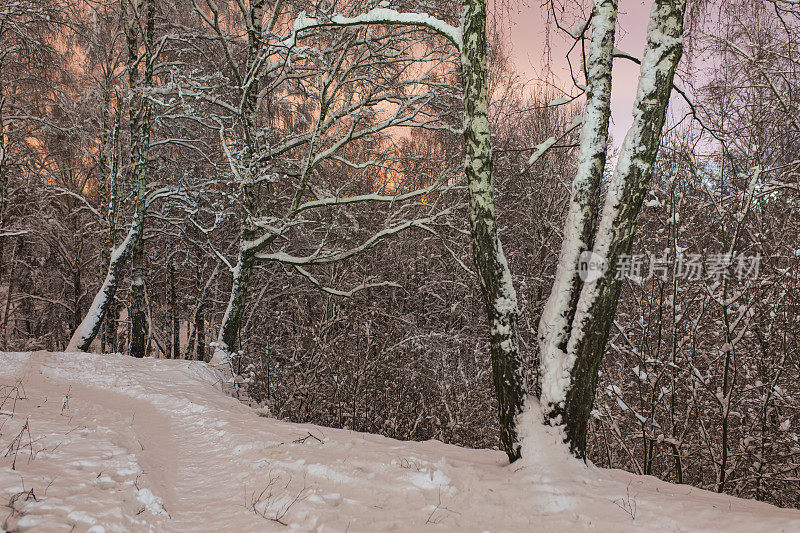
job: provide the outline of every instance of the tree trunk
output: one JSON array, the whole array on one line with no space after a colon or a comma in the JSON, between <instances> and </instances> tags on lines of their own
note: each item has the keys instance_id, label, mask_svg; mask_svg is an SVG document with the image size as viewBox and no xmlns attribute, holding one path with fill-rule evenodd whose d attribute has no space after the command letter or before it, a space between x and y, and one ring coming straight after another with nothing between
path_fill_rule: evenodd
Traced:
<instances>
[{"instance_id":1,"label":"tree trunk","mask_svg":"<svg viewBox=\"0 0 800 533\"><path fill-rule=\"evenodd\" d=\"M139 216L135 215L130 229L125 239L119 246L112 251L106 277L93 302L80 324L73 334L66 351L70 352L81 351L88 351L92 342L100 330L104 318L108 310L112 307L113 301L118 285L121 272L131 254L135 242L139 239L139 235L142 229ZM116 313L111 313L114 318Z\"/></svg>"},{"instance_id":2,"label":"tree trunk","mask_svg":"<svg viewBox=\"0 0 800 533\"><path fill-rule=\"evenodd\" d=\"M592 29L587 70L587 99L580 139L577 171L572 185L571 200L564 228L564 235L554 282L539 323L539 332L541 401L546 418L555 420L559 413L562 364L566 359L566 348L577 303L583 283L579 270L579 260L583 252L592 249L600 194L600 184L605 168L609 127L613 53L618 0L595 0L591 22Z\"/></svg>"},{"instance_id":3,"label":"tree trunk","mask_svg":"<svg viewBox=\"0 0 800 533\"><path fill-rule=\"evenodd\" d=\"M167 332L166 338L167 342L166 356L175 359L180 359L181 354L180 347L180 324L177 307L177 300L175 282L175 267L174 262L171 258L167 266L167 281L168 309Z\"/></svg>"},{"instance_id":4,"label":"tree trunk","mask_svg":"<svg viewBox=\"0 0 800 533\"><path fill-rule=\"evenodd\" d=\"M195 317L196 343L196 352L195 359L199 361L206 361L205 346L206 342L205 337L204 308L204 304L201 304Z\"/></svg>"},{"instance_id":5,"label":"tree trunk","mask_svg":"<svg viewBox=\"0 0 800 533\"><path fill-rule=\"evenodd\" d=\"M463 0L463 45L461 59L464 88L464 106L465 110L464 133L466 156L465 168L469 189L470 222L472 249L490 329L490 352L499 413L501 445L512 462L520 456L516 419L522 410L527 392L518 340L518 306L510 272L498 234L494 200L493 167L489 128L486 65L487 60L486 23L486 0Z\"/></svg>"},{"instance_id":6,"label":"tree trunk","mask_svg":"<svg viewBox=\"0 0 800 533\"><path fill-rule=\"evenodd\" d=\"M247 249L245 243L246 241L243 236L238 260L233 272L233 283L228 305L221 323L217 345L212 358L212 364L218 364L227 363L232 355L239 350L239 335L246 303L247 291L255 260L254 254Z\"/></svg>"},{"instance_id":7,"label":"tree trunk","mask_svg":"<svg viewBox=\"0 0 800 533\"><path fill-rule=\"evenodd\" d=\"M4 115L5 93L3 82L2 65L0 62L0 232L5 228L5 217L8 194L8 176L5 170L7 158L6 143L5 135L2 133L5 129ZM0 274L3 273L4 242L4 237L0 237Z\"/></svg>"},{"instance_id":8,"label":"tree trunk","mask_svg":"<svg viewBox=\"0 0 800 533\"><path fill-rule=\"evenodd\" d=\"M113 299L109 303L106 315L105 327L106 331L106 340L107 348L112 353L119 353L119 340L118 336L119 318L119 307L115 299Z\"/></svg>"},{"instance_id":9,"label":"tree trunk","mask_svg":"<svg viewBox=\"0 0 800 533\"><path fill-rule=\"evenodd\" d=\"M8 328L11 306L11 302L14 290L14 283L16 275L16 259L23 246L23 236L19 236L11 258L9 269L9 281L7 289L6 300L4 308L2 327L1 325L0 330L2 335L4 349L8 344Z\"/></svg>"},{"instance_id":10,"label":"tree trunk","mask_svg":"<svg viewBox=\"0 0 800 533\"><path fill-rule=\"evenodd\" d=\"M76 330L80 323L83 315L81 309L81 295L82 291L81 278L81 270L79 266L80 258L78 257L75 262L73 270L73 310L72 325Z\"/></svg>"},{"instance_id":11,"label":"tree trunk","mask_svg":"<svg viewBox=\"0 0 800 533\"><path fill-rule=\"evenodd\" d=\"M144 316L143 277L143 247L147 167L149 154L151 107L142 92L152 85L153 56L151 51L154 26L154 0L146 0L147 22L145 37L144 81L140 83L138 79L139 50L138 27L132 13L127 15L124 0L120 3L128 48L128 79L131 92L131 101L129 109L130 125L130 156L131 178L136 191L136 206L130 230L122 243L111 252L106 277L81 323L75 331L67 347L67 351L88 351L92 342L101 329L104 317L112 305L122 270L132 255L134 264L133 269L131 295L131 321ZM116 189L118 166L112 165L112 188L109 200L109 215L111 222L108 236L114 241L116 234L115 219L117 206ZM131 337L131 344L143 354L145 339ZM132 336L144 330L137 324L136 328L132 327ZM116 338L116 323L113 331ZM141 293L137 293L140 285Z\"/></svg>"},{"instance_id":12,"label":"tree trunk","mask_svg":"<svg viewBox=\"0 0 800 533\"><path fill-rule=\"evenodd\" d=\"M105 222L107 227L106 240L102 256L105 264L110 262L110 254L116 245L117 235L116 221L117 213L117 190L119 170L119 139L121 112L121 96L116 93L115 111L113 127L111 135L111 153L107 156L103 155L100 160L104 162L106 157L110 158L110 164L102 166L103 182L101 186L103 197L104 213L106 218ZM104 325L103 346L103 351L117 352L117 311L114 298L110 298L106 312L102 321Z\"/></svg>"},{"instance_id":13,"label":"tree trunk","mask_svg":"<svg viewBox=\"0 0 800 533\"><path fill-rule=\"evenodd\" d=\"M145 0L146 24L143 37L144 53L144 71L142 81L138 79L137 73L139 58L138 25L134 19L126 22L126 35L128 47L128 73L132 96L129 110L131 126L131 162L132 174L136 189L137 213L140 217L142 228L133 247L130 307L131 327L130 354L135 357L144 357L146 351L147 327L144 292L145 259L144 250L144 227L146 192L146 181L148 166L152 106L143 93L152 87L153 69L153 41L155 8L153 0Z\"/></svg>"},{"instance_id":14,"label":"tree trunk","mask_svg":"<svg viewBox=\"0 0 800 533\"><path fill-rule=\"evenodd\" d=\"M133 250L132 267L132 279L130 295L130 304L131 332L129 354L135 357L144 357L146 353L147 322L146 317L144 291L144 268L143 239L139 238Z\"/></svg>"},{"instance_id":15,"label":"tree trunk","mask_svg":"<svg viewBox=\"0 0 800 533\"><path fill-rule=\"evenodd\" d=\"M244 170L239 194L242 205L239 257L233 271L233 282L227 308L220 326L219 333L211 360L212 364L230 364L230 357L238 351L239 335L246 302L248 288L257 250L249 248L253 238L249 221L258 209L258 203L248 184L252 171L251 165L260 149L256 133L259 77L254 74L263 44L262 40L263 20L266 4L265 0L253 0L250 4L249 16L247 21L248 49L245 64L246 72L254 75L254 81L243 88L241 118L245 141L244 159L241 166Z\"/></svg>"},{"instance_id":16,"label":"tree trunk","mask_svg":"<svg viewBox=\"0 0 800 533\"><path fill-rule=\"evenodd\" d=\"M606 198L596 237L593 253L605 260L608 268L595 278L590 277L583 283L573 319L565 357L561 363L561 370L549 385L549 404L555 407L555 419L562 423L571 449L579 457L585 457L587 427L594 400L598 370L617 307L622 281L617 275L617 266L621 255L630 253L641 203L647 191L662 132L676 68L682 54L683 19L685 8L685 0L656 0L653 5L634 109L634 122L624 140L619 159Z\"/></svg>"}]
</instances>

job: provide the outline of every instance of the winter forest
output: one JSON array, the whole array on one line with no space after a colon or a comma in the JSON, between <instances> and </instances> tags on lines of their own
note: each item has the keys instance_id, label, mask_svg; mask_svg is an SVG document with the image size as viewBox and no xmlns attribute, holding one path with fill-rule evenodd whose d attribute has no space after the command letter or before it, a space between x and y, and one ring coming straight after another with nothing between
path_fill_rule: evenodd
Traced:
<instances>
[{"instance_id":1,"label":"winter forest","mask_svg":"<svg viewBox=\"0 0 800 533\"><path fill-rule=\"evenodd\" d=\"M553 516L552 531L593 529L707 531L745 526L707 509L731 506L768 532L800 528L800 514L735 498L800 509L800 3L796 0L495 0L0 0L0 351L0 531L204 531L188 518L218 491L235 495L238 530L367 531L534 531L538 516ZM192 489L181 461L196 461L185 470L210 468L196 500L178 496L181 483ZM687 494L697 521L670 526L685 510L663 488ZM165 468L147 453L172 446L177 466ZM108 463L125 456L138 466L107 478ZM414 492L377 497L405 475ZM102 457L95 469L71 466L93 454ZM642 33L637 49L623 47L628 32ZM218 449L199 443L219 430ZM403 515L402 504L420 513L418 522ZM767 527L766 517L793 521ZM492 499L473 492L492 486Z\"/></svg>"}]
</instances>

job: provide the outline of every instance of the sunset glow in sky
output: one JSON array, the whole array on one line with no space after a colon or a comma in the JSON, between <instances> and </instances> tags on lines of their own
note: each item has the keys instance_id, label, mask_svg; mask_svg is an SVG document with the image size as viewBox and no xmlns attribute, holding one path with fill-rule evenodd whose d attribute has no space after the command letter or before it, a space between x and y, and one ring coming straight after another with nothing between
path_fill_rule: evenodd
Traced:
<instances>
[{"instance_id":1,"label":"sunset glow in sky","mask_svg":"<svg viewBox=\"0 0 800 533\"><path fill-rule=\"evenodd\" d=\"M525 77L531 79L537 78L541 75L546 59L543 55L546 39L546 14L538 0L526 0L510 10L509 32L511 48L510 52L517 70ZM615 145L619 146L632 121L632 106L634 101L639 72L639 66L630 61L616 58L614 65L612 99L612 117L611 132ZM636 0L620 0L618 28L615 47L636 57L641 57L644 47L650 8L652 1ZM550 30L552 51L551 56L552 60L551 69L560 80L559 86L564 90L575 94L570 77L568 65L564 55L571 44L566 35L556 28Z\"/></svg>"}]
</instances>

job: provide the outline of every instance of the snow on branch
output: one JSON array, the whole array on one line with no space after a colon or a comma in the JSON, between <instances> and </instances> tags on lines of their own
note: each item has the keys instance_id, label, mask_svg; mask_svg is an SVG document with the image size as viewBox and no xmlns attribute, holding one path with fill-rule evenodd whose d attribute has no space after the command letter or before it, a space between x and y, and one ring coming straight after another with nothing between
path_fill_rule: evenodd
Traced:
<instances>
[{"instance_id":1,"label":"snow on branch","mask_svg":"<svg viewBox=\"0 0 800 533\"><path fill-rule=\"evenodd\" d=\"M7 237L11 237L24 235L28 233L28 231L26 230L4 230L0 229L0 238Z\"/></svg>"},{"instance_id":2,"label":"snow on branch","mask_svg":"<svg viewBox=\"0 0 800 533\"><path fill-rule=\"evenodd\" d=\"M533 147L533 152L528 161L528 167L533 165L547 152L561 140L573 131L583 124L583 116L576 116L573 121L561 135L557 138L552 136L541 143Z\"/></svg>"},{"instance_id":3,"label":"snow on branch","mask_svg":"<svg viewBox=\"0 0 800 533\"><path fill-rule=\"evenodd\" d=\"M402 194L396 195L383 195L376 193L366 194L348 197L338 197L338 196L323 198L306 202L298 206L294 212L296 214L309 209L330 206L341 205L364 202L396 202L426 195L435 190L440 186L440 182L433 185Z\"/></svg>"},{"instance_id":4,"label":"snow on branch","mask_svg":"<svg viewBox=\"0 0 800 533\"><path fill-rule=\"evenodd\" d=\"M371 24L380 24L424 27L433 31L446 38L460 51L462 46L462 37L461 30L441 20L424 13L415 13L401 12L386 8L375 8L367 12L351 17L336 13L330 16L328 20L319 19L302 12L295 21L292 32L282 43L290 49L296 44L297 36L302 30L330 26L353 26Z\"/></svg>"},{"instance_id":5,"label":"snow on branch","mask_svg":"<svg viewBox=\"0 0 800 533\"><path fill-rule=\"evenodd\" d=\"M424 229L437 218L451 211L450 209L446 209L441 212L429 217L409 220L384 228L359 245L347 250L339 251L326 251L318 250L309 256L295 256L285 252L265 253L256 254L256 258L260 260L272 261L294 266L299 265L312 265L327 264L342 261L372 248L387 238L412 228L419 228Z\"/></svg>"},{"instance_id":6,"label":"snow on branch","mask_svg":"<svg viewBox=\"0 0 800 533\"><path fill-rule=\"evenodd\" d=\"M399 288L401 287L398 283L386 281L382 282L369 283L365 282L351 289L346 291L325 286L311 273L299 265L294 265L295 270L323 292L336 296L339 296L348 298L359 291L372 288L389 287Z\"/></svg>"}]
</instances>

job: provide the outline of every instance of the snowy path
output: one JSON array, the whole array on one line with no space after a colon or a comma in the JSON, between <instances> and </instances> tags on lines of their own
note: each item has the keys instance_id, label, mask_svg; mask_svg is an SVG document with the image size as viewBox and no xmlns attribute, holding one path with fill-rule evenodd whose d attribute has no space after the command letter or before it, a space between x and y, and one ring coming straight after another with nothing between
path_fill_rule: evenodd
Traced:
<instances>
[{"instance_id":1,"label":"snowy path","mask_svg":"<svg viewBox=\"0 0 800 533\"><path fill-rule=\"evenodd\" d=\"M536 460L508 466L500 452L464 449L435 442L402 442L377 436L308 425L288 424L263 417L213 387L219 377L203 364L183 361L137 360L128 357L40 353L0 355L0 507L0 525L11 530L62 531L306 531L800 531L800 513L614 471L599 470L565 459L548 434L541 430L526 442L529 457L537 448Z\"/></svg>"}]
</instances>

